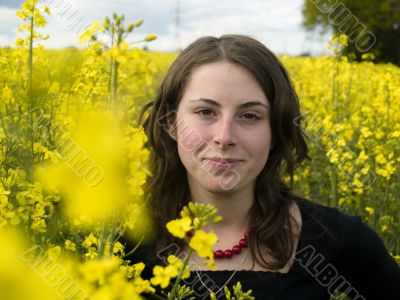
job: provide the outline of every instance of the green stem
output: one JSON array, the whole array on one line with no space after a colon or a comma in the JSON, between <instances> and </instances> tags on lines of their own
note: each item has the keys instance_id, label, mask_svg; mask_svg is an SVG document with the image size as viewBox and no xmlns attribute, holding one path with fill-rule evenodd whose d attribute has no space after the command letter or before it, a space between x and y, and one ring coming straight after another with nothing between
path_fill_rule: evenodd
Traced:
<instances>
[{"instance_id":1,"label":"green stem","mask_svg":"<svg viewBox=\"0 0 400 300\"><path fill-rule=\"evenodd\" d=\"M29 108L29 131L30 149L31 153L30 172L30 176L33 183L34 176L34 139L33 116L33 95L32 91L33 71L33 41L34 23L34 19L33 14L34 16L35 5L33 5L32 8L30 20L30 34L29 38L28 61L28 88L27 88Z\"/></svg>"},{"instance_id":2,"label":"green stem","mask_svg":"<svg viewBox=\"0 0 400 300\"><path fill-rule=\"evenodd\" d=\"M118 72L119 64L118 62L114 60L113 62L112 81L112 91L113 103L114 109L116 108L117 104L118 88Z\"/></svg>"},{"instance_id":3,"label":"green stem","mask_svg":"<svg viewBox=\"0 0 400 300\"><path fill-rule=\"evenodd\" d=\"M331 194L327 201L327 205L330 206L331 203L335 203L333 204L337 205L337 182L336 169L334 164L332 164L331 167ZM331 202L331 198L332 200L334 202Z\"/></svg>"},{"instance_id":4,"label":"green stem","mask_svg":"<svg viewBox=\"0 0 400 300\"><path fill-rule=\"evenodd\" d=\"M158 299L162 300L166 300L167 298L162 297L156 294L152 294L151 296Z\"/></svg>"},{"instance_id":5,"label":"green stem","mask_svg":"<svg viewBox=\"0 0 400 300\"><path fill-rule=\"evenodd\" d=\"M28 91L30 94L32 86L33 68L33 39L34 17L33 17L35 6L33 6L32 9L32 15L30 18L30 30L29 43L28 62Z\"/></svg>"},{"instance_id":6,"label":"green stem","mask_svg":"<svg viewBox=\"0 0 400 300\"><path fill-rule=\"evenodd\" d=\"M187 255L183 263L183 265L179 273L171 291L171 292L168 297L168 300L172 300L176 298L175 297L176 291L182 278L181 278L185 269L188 264L190 258L193 252L193 249L189 248L188 254Z\"/></svg>"},{"instance_id":7,"label":"green stem","mask_svg":"<svg viewBox=\"0 0 400 300\"><path fill-rule=\"evenodd\" d=\"M102 258L104 254L104 247L106 242L105 239L105 225L103 225L99 238L98 245L98 251L97 249L98 254L98 258Z\"/></svg>"},{"instance_id":8,"label":"green stem","mask_svg":"<svg viewBox=\"0 0 400 300\"><path fill-rule=\"evenodd\" d=\"M111 256L113 253L114 242L115 244L114 240L113 242L115 235L116 231L114 226L113 225L112 229L107 237L107 241L110 241L110 246L108 255Z\"/></svg>"},{"instance_id":9,"label":"green stem","mask_svg":"<svg viewBox=\"0 0 400 300\"><path fill-rule=\"evenodd\" d=\"M127 257L136 251L140 246L144 239L144 236L142 236L142 238L140 240L131 251L124 255L124 258Z\"/></svg>"},{"instance_id":10,"label":"green stem","mask_svg":"<svg viewBox=\"0 0 400 300\"><path fill-rule=\"evenodd\" d=\"M108 91L111 95L112 85L112 76L114 60L112 56L111 58L110 63L110 74L108 86ZM110 49L112 49L114 44L114 33L112 33L111 38L111 44Z\"/></svg>"},{"instance_id":11,"label":"green stem","mask_svg":"<svg viewBox=\"0 0 400 300\"><path fill-rule=\"evenodd\" d=\"M388 203L389 189L389 185L390 179L389 179L387 180L386 181L385 193L384 198L384 204L385 214L388 210Z\"/></svg>"}]
</instances>

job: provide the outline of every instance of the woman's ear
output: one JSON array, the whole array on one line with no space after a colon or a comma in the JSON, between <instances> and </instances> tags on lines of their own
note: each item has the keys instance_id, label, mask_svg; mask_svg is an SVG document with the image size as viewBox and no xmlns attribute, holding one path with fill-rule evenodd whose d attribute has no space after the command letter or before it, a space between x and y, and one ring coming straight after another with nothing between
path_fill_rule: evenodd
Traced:
<instances>
[{"instance_id":1,"label":"woman's ear","mask_svg":"<svg viewBox=\"0 0 400 300\"><path fill-rule=\"evenodd\" d=\"M166 130L168 134L173 140L177 141L177 130L175 122L172 120L168 120L167 123Z\"/></svg>"},{"instance_id":2,"label":"woman's ear","mask_svg":"<svg viewBox=\"0 0 400 300\"><path fill-rule=\"evenodd\" d=\"M177 141L177 138L176 129L168 129L167 131L169 136L174 140Z\"/></svg>"}]
</instances>

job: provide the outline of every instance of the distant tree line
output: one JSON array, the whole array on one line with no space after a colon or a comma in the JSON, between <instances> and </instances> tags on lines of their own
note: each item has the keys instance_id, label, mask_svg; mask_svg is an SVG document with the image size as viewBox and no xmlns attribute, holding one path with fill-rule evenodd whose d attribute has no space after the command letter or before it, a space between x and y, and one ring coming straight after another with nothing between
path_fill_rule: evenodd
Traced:
<instances>
[{"instance_id":1,"label":"distant tree line","mask_svg":"<svg viewBox=\"0 0 400 300\"><path fill-rule=\"evenodd\" d=\"M364 53L372 53L376 62L390 62L400 66L400 0L305 0L302 8L303 18L303 26L308 30L318 30L322 35L329 31L335 34L341 33L347 35L349 42L348 46L343 49L343 54L359 61Z\"/></svg>"}]
</instances>

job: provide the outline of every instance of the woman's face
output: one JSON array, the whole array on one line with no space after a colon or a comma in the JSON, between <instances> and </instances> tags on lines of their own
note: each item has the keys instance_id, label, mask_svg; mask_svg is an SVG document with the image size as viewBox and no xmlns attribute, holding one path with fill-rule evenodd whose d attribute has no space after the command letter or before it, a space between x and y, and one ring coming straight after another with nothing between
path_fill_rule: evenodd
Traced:
<instances>
[{"instance_id":1,"label":"woman's face","mask_svg":"<svg viewBox=\"0 0 400 300\"><path fill-rule=\"evenodd\" d=\"M171 135L177 142L179 156L187 171L188 180L191 191L195 190L221 194L241 191L245 189L254 190L255 180L265 165L268 158L271 141L271 131L269 115L270 104L260 85L253 75L245 67L226 61L219 61L202 65L194 69L189 78L177 110L177 136Z\"/></svg>"}]
</instances>

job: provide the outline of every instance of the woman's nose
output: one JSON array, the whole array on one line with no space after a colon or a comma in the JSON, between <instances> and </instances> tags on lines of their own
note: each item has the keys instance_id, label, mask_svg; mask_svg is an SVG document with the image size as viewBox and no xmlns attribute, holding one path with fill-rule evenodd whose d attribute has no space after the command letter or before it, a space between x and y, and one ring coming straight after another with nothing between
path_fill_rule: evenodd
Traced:
<instances>
[{"instance_id":1,"label":"woman's nose","mask_svg":"<svg viewBox=\"0 0 400 300\"><path fill-rule=\"evenodd\" d=\"M235 131L234 124L232 120L228 119L221 119L220 121L216 123L216 125L214 129L214 143L219 147L223 149L229 147L231 147L236 144Z\"/></svg>"}]
</instances>

